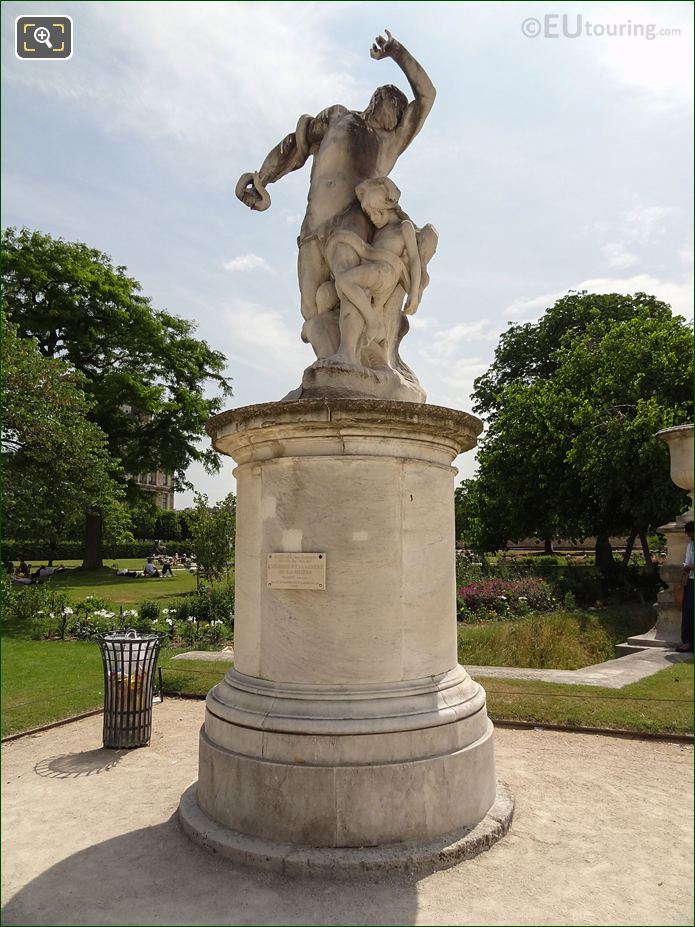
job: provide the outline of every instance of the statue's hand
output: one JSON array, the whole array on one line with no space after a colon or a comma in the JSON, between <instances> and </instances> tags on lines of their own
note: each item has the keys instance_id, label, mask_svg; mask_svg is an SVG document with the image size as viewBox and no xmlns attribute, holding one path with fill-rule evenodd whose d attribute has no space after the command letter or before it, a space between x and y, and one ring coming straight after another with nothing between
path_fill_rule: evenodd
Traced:
<instances>
[{"instance_id":1,"label":"statue's hand","mask_svg":"<svg viewBox=\"0 0 695 927\"><path fill-rule=\"evenodd\" d=\"M409 295L404 305L403 310L406 315L413 315L416 311L419 305L419 299L415 296Z\"/></svg>"},{"instance_id":2,"label":"statue's hand","mask_svg":"<svg viewBox=\"0 0 695 927\"><path fill-rule=\"evenodd\" d=\"M371 57L376 60L380 60L387 57L393 57L402 47L398 40L392 37L391 33L385 29L387 39L381 35L377 36L371 48L370 53Z\"/></svg>"},{"instance_id":3,"label":"statue's hand","mask_svg":"<svg viewBox=\"0 0 695 927\"><path fill-rule=\"evenodd\" d=\"M235 188L235 194L239 200L252 210L259 211L263 211L270 206L270 198L257 172L252 173L246 173L241 176Z\"/></svg>"}]
</instances>

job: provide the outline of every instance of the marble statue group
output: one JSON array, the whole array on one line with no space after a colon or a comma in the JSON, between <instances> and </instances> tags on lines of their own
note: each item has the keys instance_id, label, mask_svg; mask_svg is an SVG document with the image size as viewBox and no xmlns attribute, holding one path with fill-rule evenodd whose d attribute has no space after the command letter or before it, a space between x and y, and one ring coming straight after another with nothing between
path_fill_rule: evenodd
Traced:
<instances>
[{"instance_id":1,"label":"marble statue group","mask_svg":"<svg viewBox=\"0 0 695 927\"><path fill-rule=\"evenodd\" d=\"M404 93L393 85L378 87L365 111L355 112L337 103L314 116L301 115L295 129L269 153L258 172L242 174L235 191L239 199L253 210L265 210L271 205L266 186L302 166L313 156L307 209L298 240L298 269L303 321L302 338L311 345L318 359L306 373L301 387L286 398L308 397L315 393L342 395L372 395L378 398L424 401L425 395L412 370L400 359L399 346L409 327L407 316L416 312L429 279L427 266L437 247L437 232L430 223L419 228L400 206L400 190L388 177L398 158L420 131L435 101L435 88L424 70L403 45L388 32L376 38L370 52L373 59L391 58L402 68L415 96L409 103Z\"/></svg>"}]
</instances>

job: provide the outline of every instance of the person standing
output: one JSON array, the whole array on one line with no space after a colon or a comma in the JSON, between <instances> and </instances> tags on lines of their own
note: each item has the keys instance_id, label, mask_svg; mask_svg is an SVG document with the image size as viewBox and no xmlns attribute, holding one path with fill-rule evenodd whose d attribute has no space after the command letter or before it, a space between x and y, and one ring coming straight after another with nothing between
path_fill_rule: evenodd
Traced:
<instances>
[{"instance_id":1,"label":"person standing","mask_svg":"<svg viewBox=\"0 0 695 927\"><path fill-rule=\"evenodd\" d=\"M688 538L681 581L682 595L682 606L681 645L675 649L679 652L693 652L693 599L694 573L694 559L693 522L691 521L685 524L685 531Z\"/></svg>"}]
</instances>

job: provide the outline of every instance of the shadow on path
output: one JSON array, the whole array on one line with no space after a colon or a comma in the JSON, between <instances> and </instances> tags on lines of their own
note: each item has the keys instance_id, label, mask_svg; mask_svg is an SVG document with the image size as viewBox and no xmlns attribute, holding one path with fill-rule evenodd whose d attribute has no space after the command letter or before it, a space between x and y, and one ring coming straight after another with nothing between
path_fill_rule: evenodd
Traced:
<instances>
[{"instance_id":1,"label":"shadow on path","mask_svg":"<svg viewBox=\"0 0 695 927\"><path fill-rule=\"evenodd\" d=\"M65 859L30 882L3 907L3 925L311 925L414 924L417 910L417 880L405 876L369 883L332 882L324 879L289 879L277 874L247 869L221 860L189 842L173 817L165 823L137 830L92 846Z\"/></svg>"}]
</instances>

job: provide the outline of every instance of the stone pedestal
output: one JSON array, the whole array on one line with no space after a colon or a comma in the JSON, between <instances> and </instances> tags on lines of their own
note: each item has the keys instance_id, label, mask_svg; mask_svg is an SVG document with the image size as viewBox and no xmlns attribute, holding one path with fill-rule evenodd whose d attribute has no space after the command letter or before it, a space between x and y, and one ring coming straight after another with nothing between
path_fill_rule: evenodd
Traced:
<instances>
[{"instance_id":1,"label":"stone pedestal","mask_svg":"<svg viewBox=\"0 0 695 927\"><path fill-rule=\"evenodd\" d=\"M209 694L200 744L199 781L182 802L181 815L186 831L205 844L214 830L215 848L234 857L284 865L292 852L331 848L331 865L339 866L362 848L386 849L399 845L390 858L411 863L429 854L432 862L470 853L465 836L477 832L481 849L507 830L513 805L508 796L499 797L495 776L492 726L486 714L484 691L456 661L453 458L474 446L481 422L464 412L412 403L339 399L293 401L241 408L215 416L208 428L216 448L236 459L237 496L235 666ZM326 562L325 589L276 588L267 577L268 555L284 552L322 553ZM321 868L321 850L309 868Z\"/></svg>"},{"instance_id":2,"label":"stone pedestal","mask_svg":"<svg viewBox=\"0 0 695 927\"><path fill-rule=\"evenodd\" d=\"M657 620L654 628L644 634L629 638L627 643L634 646L674 647L680 643L681 620L681 609L675 604L674 593L681 580L687 540L684 527L687 522L693 520L693 509L692 504L694 483L693 424L688 424L661 430L657 435L668 444L670 455L671 478L675 484L689 493L691 500L691 507L672 521L659 527L658 532L666 536L668 556L660 568L660 577L669 586L658 593L656 606Z\"/></svg>"}]
</instances>

